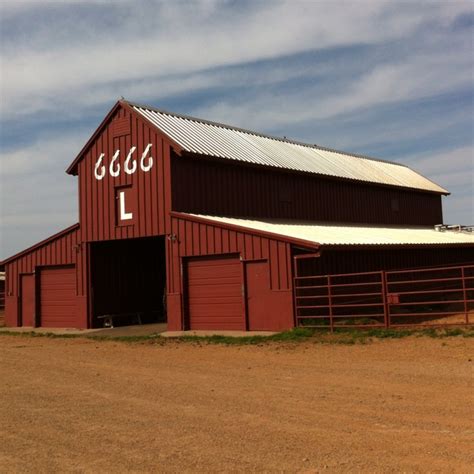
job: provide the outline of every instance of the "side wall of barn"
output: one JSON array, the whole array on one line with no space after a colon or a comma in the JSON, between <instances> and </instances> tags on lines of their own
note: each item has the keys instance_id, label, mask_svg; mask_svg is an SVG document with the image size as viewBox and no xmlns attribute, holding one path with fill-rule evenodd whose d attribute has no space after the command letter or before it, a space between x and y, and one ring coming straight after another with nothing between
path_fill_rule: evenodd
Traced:
<instances>
[{"instance_id":1,"label":"side wall of barn","mask_svg":"<svg viewBox=\"0 0 474 474\"><path fill-rule=\"evenodd\" d=\"M291 243L232 229L224 226L201 222L197 220L172 216L171 221L171 234L167 240L167 296L168 330L182 330L185 326L186 310L185 306L186 292L186 286L183 273L184 264L187 257L239 254L243 267L241 274L245 275L245 266L247 262L261 261L266 263L269 277L268 283L261 293L264 300L270 330L282 330L294 327L293 311ZM244 299L246 290L244 281Z\"/></svg>"},{"instance_id":2,"label":"side wall of barn","mask_svg":"<svg viewBox=\"0 0 474 474\"><path fill-rule=\"evenodd\" d=\"M34 247L23 252L17 257L7 262L5 266L6 275L5 308L5 325L10 326L19 326L21 316L21 286L20 281L22 275L34 274L37 288L38 282L37 275L42 268L70 265L75 265L76 283L76 312L74 316L78 328L88 328L87 280L88 256L88 246L83 242L79 226L75 226L50 238ZM39 311L39 294L36 294L36 310Z\"/></svg>"},{"instance_id":3,"label":"side wall of barn","mask_svg":"<svg viewBox=\"0 0 474 474\"><path fill-rule=\"evenodd\" d=\"M353 273L386 270L395 270L428 267L463 265L474 263L474 246L456 246L446 247L440 246L420 247L416 248L384 247L368 248L348 246L344 248L339 247L323 249L319 258L302 260L299 265L300 276Z\"/></svg>"},{"instance_id":4,"label":"side wall of barn","mask_svg":"<svg viewBox=\"0 0 474 474\"><path fill-rule=\"evenodd\" d=\"M176 211L198 214L252 218L281 218L353 223L400 225L433 225L442 223L442 213L441 196L434 193L356 182L352 182L304 174L252 167L241 163L233 163L230 159L222 163L200 157L182 157L173 155L171 163L172 175L172 208Z\"/></svg>"}]
</instances>

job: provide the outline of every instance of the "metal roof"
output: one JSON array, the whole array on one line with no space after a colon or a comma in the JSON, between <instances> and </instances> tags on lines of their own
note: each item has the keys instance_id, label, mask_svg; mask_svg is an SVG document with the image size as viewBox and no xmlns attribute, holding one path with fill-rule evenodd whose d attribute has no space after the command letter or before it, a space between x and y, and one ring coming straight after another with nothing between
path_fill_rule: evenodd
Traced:
<instances>
[{"instance_id":1,"label":"metal roof","mask_svg":"<svg viewBox=\"0 0 474 474\"><path fill-rule=\"evenodd\" d=\"M404 165L328 149L314 145L301 143L285 139L263 135L258 133L200 119L175 114L149 107L127 102L133 109L162 131L187 152L249 163L360 181L418 189L449 195L448 191Z\"/></svg>"},{"instance_id":2,"label":"metal roof","mask_svg":"<svg viewBox=\"0 0 474 474\"><path fill-rule=\"evenodd\" d=\"M469 244L474 245L474 232L448 230L438 231L433 228L409 227L391 227L348 225L339 225L302 221L270 219L260 220L253 220L191 214L192 216L248 229L266 232L323 245L430 245Z\"/></svg>"}]
</instances>

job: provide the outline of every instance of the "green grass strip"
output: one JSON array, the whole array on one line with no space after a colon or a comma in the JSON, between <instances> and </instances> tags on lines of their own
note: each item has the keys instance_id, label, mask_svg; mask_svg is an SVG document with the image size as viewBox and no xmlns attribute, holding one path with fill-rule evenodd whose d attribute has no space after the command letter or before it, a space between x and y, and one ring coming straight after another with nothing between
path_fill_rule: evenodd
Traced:
<instances>
[{"instance_id":1,"label":"green grass strip","mask_svg":"<svg viewBox=\"0 0 474 474\"><path fill-rule=\"evenodd\" d=\"M239 346L278 343L289 343L310 342L326 344L365 344L377 339L399 339L409 337L424 337L437 338L458 337L469 338L474 337L474 326L458 328L434 328L412 329L357 329L345 328L335 329L332 333L325 329L297 328L268 336L252 335L240 337L235 337L222 335L204 336L186 335L178 337L166 338L156 334L133 336L109 336L89 334L61 334L30 331L26 332L18 332L6 330L0 330L0 335L19 337L43 337L55 339L63 339L84 338L96 341L111 341L131 343L141 343L148 342L162 345L175 342L202 344L214 344Z\"/></svg>"}]
</instances>

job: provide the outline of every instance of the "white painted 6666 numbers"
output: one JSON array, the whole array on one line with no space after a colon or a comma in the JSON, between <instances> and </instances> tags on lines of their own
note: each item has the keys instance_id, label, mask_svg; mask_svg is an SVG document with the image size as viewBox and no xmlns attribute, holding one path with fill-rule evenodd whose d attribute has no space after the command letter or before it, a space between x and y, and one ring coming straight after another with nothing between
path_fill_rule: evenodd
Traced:
<instances>
[{"instance_id":1,"label":"white painted 6666 numbers","mask_svg":"<svg viewBox=\"0 0 474 474\"><path fill-rule=\"evenodd\" d=\"M152 156L149 155L152 145L153 144L149 143L142 154L139 164L140 169L144 172L150 171L153 166L154 161ZM137 160L133 158L133 155L136 150L136 146L132 146L129 151L124 163L124 169L125 173L131 175L135 173L138 167ZM118 148L115 152L108 167L109 175L115 178L119 176L121 170L121 166L119 161L120 151ZM96 162L94 170L94 175L97 180L102 180L105 176L107 172L107 168L103 163L105 154L101 152Z\"/></svg>"}]
</instances>

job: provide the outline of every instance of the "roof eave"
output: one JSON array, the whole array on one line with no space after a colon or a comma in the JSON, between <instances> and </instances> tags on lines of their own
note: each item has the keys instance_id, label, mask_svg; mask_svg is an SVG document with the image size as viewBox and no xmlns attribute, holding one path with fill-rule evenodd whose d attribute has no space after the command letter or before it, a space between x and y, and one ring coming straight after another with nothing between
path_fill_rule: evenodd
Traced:
<instances>
[{"instance_id":1,"label":"roof eave","mask_svg":"<svg viewBox=\"0 0 474 474\"><path fill-rule=\"evenodd\" d=\"M248 227L230 223L217 221L210 218L203 217L175 211L171 211L170 214L173 217L179 218L195 222L217 226L230 230L244 232L260 236L271 239L285 242L312 250L317 250L320 248L320 244L316 242L299 239L271 232L255 229Z\"/></svg>"},{"instance_id":2,"label":"roof eave","mask_svg":"<svg viewBox=\"0 0 474 474\"><path fill-rule=\"evenodd\" d=\"M124 99L120 99L115 104L83 147L69 167L66 169L66 173L72 175L77 176L77 168L78 164L81 160L88 149L101 132L107 123L119 107L122 107L126 109L131 113L141 119L145 120L147 124L166 136L176 153L181 154L183 148L168 135L151 122L145 117L141 115L138 115L129 102Z\"/></svg>"},{"instance_id":3,"label":"roof eave","mask_svg":"<svg viewBox=\"0 0 474 474\"><path fill-rule=\"evenodd\" d=\"M451 193L440 186L436 183L432 182L442 190L437 191L423 188L418 188L393 184L381 183L373 181L364 180L353 178L343 177L309 171L305 171L263 164L256 163L233 159L232 160L221 156L211 155L182 150L180 154L181 156L190 157L200 157L217 162L226 164L233 163L239 166L243 166L256 169L264 169L277 171L294 174L309 176L316 176L325 179L340 181L348 183L353 183L372 186L376 186L393 189L400 189L432 194L446 196L450 195Z\"/></svg>"},{"instance_id":4,"label":"roof eave","mask_svg":"<svg viewBox=\"0 0 474 474\"><path fill-rule=\"evenodd\" d=\"M39 242L27 248L0 262L0 267L27 254L55 240L79 228L81 224L77 223L62 230Z\"/></svg>"},{"instance_id":5,"label":"roof eave","mask_svg":"<svg viewBox=\"0 0 474 474\"><path fill-rule=\"evenodd\" d=\"M123 101L119 100L115 104L106 116L86 143L76 157L69 167L66 169L66 173L72 175L77 176L77 166L80 161L87 150L100 133L108 121L118 108L122 105Z\"/></svg>"},{"instance_id":6,"label":"roof eave","mask_svg":"<svg viewBox=\"0 0 474 474\"><path fill-rule=\"evenodd\" d=\"M355 246L358 249L377 249L381 248L392 249L404 249L411 248L415 249L426 248L433 248L464 247L474 247L474 243L464 242L457 242L441 243L379 243L369 244L365 243L341 244L321 244L321 248L327 250L352 250Z\"/></svg>"}]
</instances>

